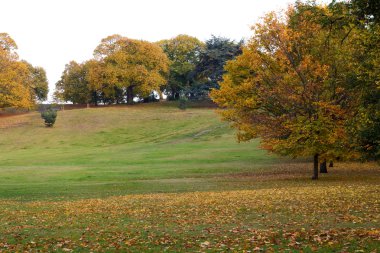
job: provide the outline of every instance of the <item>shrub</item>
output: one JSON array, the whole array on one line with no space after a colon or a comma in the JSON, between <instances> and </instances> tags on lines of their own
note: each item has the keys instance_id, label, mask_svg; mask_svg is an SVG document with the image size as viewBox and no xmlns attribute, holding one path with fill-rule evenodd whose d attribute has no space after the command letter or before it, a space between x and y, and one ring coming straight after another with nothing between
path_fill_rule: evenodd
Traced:
<instances>
[{"instance_id":1,"label":"shrub","mask_svg":"<svg viewBox=\"0 0 380 253\"><path fill-rule=\"evenodd\" d=\"M44 120L45 122L45 126L48 127L52 127L54 124L56 120L57 115L57 111L52 109L48 109L45 111L41 112L41 116Z\"/></svg>"},{"instance_id":2,"label":"shrub","mask_svg":"<svg viewBox=\"0 0 380 253\"><path fill-rule=\"evenodd\" d=\"M179 109L184 110L188 109L187 108L187 103L188 99L184 96L181 96L179 100L179 104L178 105Z\"/></svg>"}]
</instances>

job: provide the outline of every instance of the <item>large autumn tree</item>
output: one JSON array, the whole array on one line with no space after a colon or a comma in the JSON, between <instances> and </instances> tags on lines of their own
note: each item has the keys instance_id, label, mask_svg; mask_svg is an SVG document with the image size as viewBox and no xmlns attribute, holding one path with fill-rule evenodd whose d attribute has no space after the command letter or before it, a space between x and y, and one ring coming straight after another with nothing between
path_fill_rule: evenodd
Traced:
<instances>
[{"instance_id":1,"label":"large autumn tree","mask_svg":"<svg viewBox=\"0 0 380 253\"><path fill-rule=\"evenodd\" d=\"M6 33L0 33L0 108L10 107L15 108L31 108L37 100L42 100L46 99L48 89L48 85L45 71L39 67L34 67L25 61L20 61L16 52L17 46L14 40Z\"/></svg>"},{"instance_id":2,"label":"large autumn tree","mask_svg":"<svg viewBox=\"0 0 380 253\"><path fill-rule=\"evenodd\" d=\"M181 92L184 92L185 90L189 90L194 83L194 72L197 65L199 64L201 51L203 51L204 43L200 41L196 38L191 36L185 35L179 35L175 37L170 39L157 42L157 44L161 47L168 57L170 61L170 72L167 85L164 87L168 94L170 99L178 99Z\"/></svg>"},{"instance_id":3,"label":"large autumn tree","mask_svg":"<svg viewBox=\"0 0 380 253\"><path fill-rule=\"evenodd\" d=\"M113 35L102 40L100 45L95 49L94 54L100 65L98 69L103 72L99 77L103 79L96 82L100 83L107 84L107 87L111 86L126 92L127 98L127 103L133 103L133 98L137 95L144 97L148 95L154 90L159 91L161 86L165 85L167 76L169 69L169 62L167 57L161 48L156 44L145 41L129 39L118 35Z\"/></svg>"},{"instance_id":4,"label":"large autumn tree","mask_svg":"<svg viewBox=\"0 0 380 253\"><path fill-rule=\"evenodd\" d=\"M238 132L238 140L245 141L260 137L263 148L282 155L297 156L314 156L313 180L318 178L318 162L322 159L328 159L356 155L352 147L347 129L347 125L356 114L359 101L355 95L355 90L349 87L350 80L357 67L354 52L352 47L360 35L360 31L354 27L341 25L341 29L332 29L340 19L327 7L309 3L296 2L282 17L272 13L265 16L262 23L256 24L253 28L254 35L243 50L243 54L227 64L220 90L212 91L212 99L225 109L220 111L225 120L231 121Z\"/></svg>"}]
</instances>

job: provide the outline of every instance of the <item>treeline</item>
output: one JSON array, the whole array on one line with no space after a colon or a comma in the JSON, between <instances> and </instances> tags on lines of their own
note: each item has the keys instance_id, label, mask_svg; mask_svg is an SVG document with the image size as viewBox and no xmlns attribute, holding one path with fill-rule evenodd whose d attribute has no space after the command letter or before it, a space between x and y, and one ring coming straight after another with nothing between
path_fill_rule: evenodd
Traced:
<instances>
[{"instance_id":1,"label":"treeline","mask_svg":"<svg viewBox=\"0 0 380 253\"><path fill-rule=\"evenodd\" d=\"M24 60L19 60L17 53L17 46L14 40L6 33L0 33L0 109L5 108L24 108L29 109L33 107L36 102L46 100L48 92L48 84L45 70L40 67L35 67Z\"/></svg>"},{"instance_id":2,"label":"treeline","mask_svg":"<svg viewBox=\"0 0 380 253\"><path fill-rule=\"evenodd\" d=\"M282 14L270 13L264 17L262 21L253 27L253 36L243 49L243 53L234 60L227 63L220 89L212 91L211 97L221 107L226 108L220 112L224 119L231 122L238 131L238 139L244 141L260 137L263 148L279 154L295 157L302 156L314 156L314 179L318 178L318 163L325 164L328 160L347 159L380 159L380 0L354 0L349 2L333 2L327 6L319 5L314 2L297 2Z\"/></svg>"},{"instance_id":3,"label":"treeline","mask_svg":"<svg viewBox=\"0 0 380 253\"><path fill-rule=\"evenodd\" d=\"M242 41L236 42L226 38L218 37L213 37L204 43L194 37L186 35L179 35L174 38L152 43L145 41L129 39L116 34L103 39L94 51L94 58L82 63L73 61L67 64L61 78L56 85L55 97L59 100L80 104L89 103L97 105L98 103L107 104L133 103L134 99L145 102L155 100L158 93L163 93L171 100L176 100L182 97L198 99L207 97L210 89L219 87L218 83L222 80L223 68L226 62L232 59L241 53Z\"/></svg>"},{"instance_id":4,"label":"treeline","mask_svg":"<svg viewBox=\"0 0 380 253\"><path fill-rule=\"evenodd\" d=\"M231 122L238 131L238 140L245 141L259 137L264 148L278 154L296 157L313 155L314 159L314 178L318 178L318 164L340 159L380 159L380 0L352 0L348 1L334 1L328 5L318 5L314 1L296 2L283 13L269 13L260 22L253 26L253 35L247 43L232 41L226 38L214 37L204 42L187 35L180 35L174 38L153 43L114 35L104 38L94 51L94 57L83 63L70 62L66 66L61 78L56 85L55 95L57 99L78 104L107 104L132 103L135 98L147 101L154 99L152 92L164 92L170 99L207 97L210 90L213 101L223 108L220 112L225 120ZM45 98L47 91L46 75L42 68L35 68L24 61L19 61L16 52L17 46L7 34L0 34L0 107L30 107L34 101Z\"/></svg>"}]
</instances>

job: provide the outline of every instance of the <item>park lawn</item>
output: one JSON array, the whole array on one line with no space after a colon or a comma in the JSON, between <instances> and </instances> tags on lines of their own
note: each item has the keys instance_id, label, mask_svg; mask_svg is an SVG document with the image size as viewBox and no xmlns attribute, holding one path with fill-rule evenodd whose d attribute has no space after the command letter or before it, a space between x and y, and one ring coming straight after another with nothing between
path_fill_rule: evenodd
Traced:
<instances>
[{"instance_id":1,"label":"park lawn","mask_svg":"<svg viewBox=\"0 0 380 253\"><path fill-rule=\"evenodd\" d=\"M210 184L204 182L224 174L248 172L262 169L268 165L276 163L276 158L259 149L257 141L250 143L237 143L232 130L225 123L221 123L213 109L196 108L182 111L171 104L155 104L89 109L59 111L56 125L52 128L45 128L38 113L32 113L2 120L1 126L0 145L2 152L0 159L0 198L16 198L22 200L31 200L65 198L71 199L76 198L100 197L138 193L171 192L218 189ZM175 186L168 179L180 180Z\"/></svg>"},{"instance_id":2,"label":"park lawn","mask_svg":"<svg viewBox=\"0 0 380 253\"><path fill-rule=\"evenodd\" d=\"M276 157L260 150L258 141L247 143L236 143L233 130L219 120L212 108L190 108L184 111L179 110L170 103L59 111L56 125L51 129L43 127L42 121L36 112L8 118L0 118L0 224L0 251L6 251L109 252L244 252L266 251L313 252L380 252L380 168L376 163L338 163L317 181L311 181L311 163L307 160L292 160Z\"/></svg>"}]
</instances>

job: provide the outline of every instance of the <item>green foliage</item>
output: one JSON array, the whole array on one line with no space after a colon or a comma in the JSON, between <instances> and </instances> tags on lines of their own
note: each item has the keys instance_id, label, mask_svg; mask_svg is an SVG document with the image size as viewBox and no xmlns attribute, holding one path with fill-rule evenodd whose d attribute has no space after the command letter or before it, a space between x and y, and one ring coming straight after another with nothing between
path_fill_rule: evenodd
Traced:
<instances>
[{"instance_id":1,"label":"green foliage","mask_svg":"<svg viewBox=\"0 0 380 253\"><path fill-rule=\"evenodd\" d=\"M178 103L178 105L179 109L184 110L188 109L187 108L187 105L188 101L187 97L182 95L183 96L180 96Z\"/></svg>"},{"instance_id":2,"label":"green foliage","mask_svg":"<svg viewBox=\"0 0 380 253\"><path fill-rule=\"evenodd\" d=\"M357 117L354 118L350 126L350 130L352 135L353 141L356 145L356 149L362 154L362 158L366 160L380 160L380 101L376 104L368 104L364 107L361 107L358 113Z\"/></svg>"},{"instance_id":3,"label":"green foliage","mask_svg":"<svg viewBox=\"0 0 380 253\"><path fill-rule=\"evenodd\" d=\"M335 22L328 26L335 28L333 32L336 33L343 30L347 33L353 33L350 31L359 31L351 46L354 57L347 66L353 66L352 70L346 72L345 88L354 91L357 102L357 106L355 109L355 115L348 125L351 141L355 147L361 154L363 159L380 160L380 93L380 46L380 2L375 0L353 0L348 2L334 2L328 6L334 13L336 17Z\"/></svg>"},{"instance_id":4,"label":"green foliage","mask_svg":"<svg viewBox=\"0 0 380 253\"><path fill-rule=\"evenodd\" d=\"M55 123L57 116L57 111L53 109L48 109L42 112L41 113L41 118L43 118L46 127L52 127Z\"/></svg>"},{"instance_id":5,"label":"green foliage","mask_svg":"<svg viewBox=\"0 0 380 253\"><path fill-rule=\"evenodd\" d=\"M69 101L75 104L84 104L89 102L91 95L86 77L86 69L84 64L79 64L72 60L69 64L66 64L64 72L63 72L60 80L56 84L56 89L55 96L59 99L65 101Z\"/></svg>"},{"instance_id":6,"label":"green foliage","mask_svg":"<svg viewBox=\"0 0 380 253\"><path fill-rule=\"evenodd\" d=\"M169 100L174 100L179 99L179 95L183 90L188 89L194 84L194 71L200 59L199 59L201 51L203 50L204 44L196 38L186 35L179 35L174 38L167 40L163 40L156 43L160 45L168 57L170 61L170 69L168 81L167 86L163 88L165 89L169 96Z\"/></svg>"},{"instance_id":7,"label":"green foliage","mask_svg":"<svg viewBox=\"0 0 380 253\"><path fill-rule=\"evenodd\" d=\"M195 74L198 80L198 85L196 89L204 90L208 91L212 88L219 88L219 82L223 80L224 68L226 62L231 60L242 53L241 48L243 44L243 41L236 42L231 40L227 38L212 36L212 38L206 41L205 46L201 52L199 57L200 59L195 71Z\"/></svg>"},{"instance_id":8,"label":"green foliage","mask_svg":"<svg viewBox=\"0 0 380 253\"><path fill-rule=\"evenodd\" d=\"M359 20L362 20L370 23L374 22L380 24L380 1L376 0L352 0L349 2L353 14L356 15Z\"/></svg>"},{"instance_id":9,"label":"green foliage","mask_svg":"<svg viewBox=\"0 0 380 253\"><path fill-rule=\"evenodd\" d=\"M358 59L359 65L357 71L358 80L355 83L355 87L358 92L357 95L360 100L360 108L357 114L361 113L358 119L361 119L356 127L358 135L357 138L358 144L363 155L370 159L380 160L380 46L380 22L379 24L374 25L368 30L362 30L362 34L367 36L360 42L365 45L364 51L364 55Z\"/></svg>"},{"instance_id":10,"label":"green foliage","mask_svg":"<svg viewBox=\"0 0 380 253\"><path fill-rule=\"evenodd\" d=\"M24 62L28 67L30 73L29 76L31 85L32 93L35 98L35 100L42 101L46 100L47 99L48 91L48 82L46 74L46 71L41 67L35 67L29 63L25 61Z\"/></svg>"}]
</instances>

